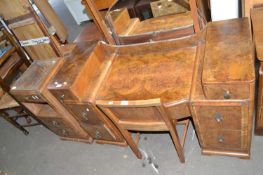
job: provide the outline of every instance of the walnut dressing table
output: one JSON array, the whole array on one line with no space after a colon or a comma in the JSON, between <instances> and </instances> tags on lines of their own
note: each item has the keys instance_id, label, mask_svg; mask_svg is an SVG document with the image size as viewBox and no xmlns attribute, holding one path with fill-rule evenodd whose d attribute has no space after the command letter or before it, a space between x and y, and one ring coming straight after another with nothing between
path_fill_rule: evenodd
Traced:
<instances>
[{"instance_id":1,"label":"walnut dressing table","mask_svg":"<svg viewBox=\"0 0 263 175\"><path fill-rule=\"evenodd\" d=\"M205 31L198 35L180 39L149 43L121 46L112 46L99 42L78 43L72 52L65 55L63 66L59 67L53 77L49 82L47 89L73 117L86 132L98 143L106 143L120 145L127 145L127 140L123 139L124 133L112 122L111 118L98 107L99 101L107 101L111 103L119 101L120 105L127 106L130 101L155 99L160 98L170 120L180 120L192 116L203 154L234 156L244 158L250 158L252 119L255 85L254 63L253 56L251 33L248 18L210 23ZM132 115L129 120L139 121L143 119ZM12 94L17 95L14 88Z\"/></svg>"}]
</instances>

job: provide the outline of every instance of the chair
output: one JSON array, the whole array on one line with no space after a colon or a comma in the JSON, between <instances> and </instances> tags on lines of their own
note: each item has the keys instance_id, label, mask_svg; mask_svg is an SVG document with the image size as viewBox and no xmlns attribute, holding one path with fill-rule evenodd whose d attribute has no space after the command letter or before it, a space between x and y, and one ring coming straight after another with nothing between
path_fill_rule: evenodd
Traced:
<instances>
[{"instance_id":1,"label":"chair","mask_svg":"<svg viewBox=\"0 0 263 175\"><path fill-rule=\"evenodd\" d=\"M114 123L118 128L123 135L131 149L137 157L137 158L141 159L142 155L138 148L137 144L133 139L129 130L134 131L169 131L170 134L178 154L179 158L182 163L186 161L185 160L183 150L184 143L189 123L189 120L184 121L179 123L185 125L184 134L180 143L178 135L176 128L177 120L172 121L169 117L167 112L160 99L152 99L150 100L124 101L105 101L97 100L96 104Z\"/></svg>"},{"instance_id":2,"label":"chair","mask_svg":"<svg viewBox=\"0 0 263 175\"><path fill-rule=\"evenodd\" d=\"M32 123L32 120L30 116L27 112L23 110L23 107L18 104L8 93L6 93L1 97L0 102L0 115L8 122L14 126L18 129L22 131L25 135L28 135L30 133L24 128L38 125L40 124L38 122ZM26 120L26 124L24 125L19 124L17 121L19 118L23 118Z\"/></svg>"},{"instance_id":3,"label":"chair","mask_svg":"<svg viewBox=\"0 0 263 175\"><path fill-rule=\"evenodd\" d=\"M1 53L0 58L0 114L3 118L14 126L22 131L25 135L29 134L25 127L35 126L39 124L38 122L34 123L31 123L31 118L30 118L32 114L28 111L20 104L13 98L8 94L11 85L24 70L31 63L27 59L21 48L17 43L14 38L4 26L0 26L2 35L0 42L4 43L0 49ZM16 121L21 117L25 118L27 125L21 125Z\"/></svg>"}]
</instances>

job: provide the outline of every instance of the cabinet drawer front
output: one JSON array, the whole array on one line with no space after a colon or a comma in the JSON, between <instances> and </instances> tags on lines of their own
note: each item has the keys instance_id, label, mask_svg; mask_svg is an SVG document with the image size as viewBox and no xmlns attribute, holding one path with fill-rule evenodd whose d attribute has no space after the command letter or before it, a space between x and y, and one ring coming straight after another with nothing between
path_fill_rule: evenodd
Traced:
<instances>
[{"instance_id":1,"label":"cabinet drawer front","mask_svg":"<svg viewBox=\"0 0 263 175\"><path fill-rule=\"evenodd\" d=\"M69 90L71 89L49 89L49 90L57 99L63 103L66 101L76 101L80 100Z\"/></svg>"},{"instance_id":2,"label":"cabinet drawer front","mask_svg":"<svg viewBox=\"0 0 263 175\"><path fill-rule=\"evenodd\" d=\"M216 129L238 130L241 130L241 126L242 110L241 106L198 106L197 108L196 106L197 117L199 121L201 129L204 130L207 128Z\"/></svg>"},{"instance_id":3,"label":"cabinet drawer front","mask_svg":"<svg viewBox=\"0 0 263 175\"><path fill-rule=\"evenodd\" d=\"M245 84L239 85L234 84L230 84L226 85L222 84L207 84L203 86L205 97L208 99L215 99L213 100L220 99L226 99L224 100L231 99L249 99L250 97L250 88L249 83Z\"/></svg>"},{"instance_id":4,"label":"cabinet drawer front","mask_svg":"<svg viewBox=\"0 0 263 175\"><path fill-rule=\"evenodd\" d=\"M33 93L29 95L24 94L26 95L14 95L17 100L21 102L26 102L41 103L45 103L46 101L44 97L39 94L35 93L33 95Z\"/></svg>"},{"instance_id":5,"label":"cabinet drawer front","mask_svg":"<svg viewBox=\"0 0 263 175\"><path fill-rule=\"evenodd\" d=\"M99 140L116 141L116 138L115 137L105 125L91 125L83 123L81 123L81 126L90 134L93 139Z\"/></svg>"},{"instance_id":6,"label":"cabinet drawer front","mask_svg":"<svg viewBox=\"0 0 263 175\"><path fill-rule=\"evenodd\" d=\"M94 110L92 106L87 104L65 104L65 105L70 112L76 117L78 118L76 119L83 123L93 125L99 125L103 123L99 120L98 115Z\"/></svg>"},{"instance_id":7,"label":"cabinet drawer front","mask_svg":"<svg viewBox=\"0 0 263 175\"><path fill-rule=\"evenodd\" d=\"M58 135L64 137L78 137L78 133L76 133L71 125L67 122L62 119L58 118L39 118L49 129Z\"/></svg>"},{"instance_id":8,"label":"cabinet drawer front","mask_svg":"<svg viewBox=\"0 0 263 175\"><path fill-rule=\"evenodd\" d=\"M241 131L234 131L216 130L206 130L204 134L205 135L205 139L203 141L204 147L207 148L227 149L241 149Z\"/></svg>"}]
</instances>

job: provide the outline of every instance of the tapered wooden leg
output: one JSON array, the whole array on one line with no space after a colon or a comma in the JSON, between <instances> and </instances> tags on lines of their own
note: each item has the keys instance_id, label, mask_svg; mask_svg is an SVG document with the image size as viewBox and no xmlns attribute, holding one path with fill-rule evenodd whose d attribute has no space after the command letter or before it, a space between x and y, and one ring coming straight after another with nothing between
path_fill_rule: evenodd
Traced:
<instances>
[{"instance_id":1,"label":"tapered wooden leg","mask_svg":"<svg viewBox=\"0 0 263 175\"><path fill-rule=\"evenodd\" d=\"M184 130L184 131L183 135L181 139L181 143L182 147L184 147L185 141L187 134L188 129L190 120L188 119L186 119L186 120L179 123L181 125L185 125ZM176 125L173 126L176 127Z\"/></svg>"},{"instance_id":2,"label":"tapered wooden leg","mask_svg":"<svg viewBox=\"0 0 263 175\"><path fill-rule=\"evenodd\" d=\"M180 143L177 131L174 125L173 125L171 120L167 114L167 113L164 108L165 107L161 106L159 107L158 108L158 109L166 124L170 132L170 134L172 138L174 144L177 151L178 156L180 160L180 162L184 163L185 161L185 159L182 146ZM176 124L176 121L173 123Z\"/></svg>"},{"instance_id":3,"label":"tapered wooden leg","mask_svg":"<svg viewBox=\"0 0 263 175\"><path fill-rule=\"evenodd\" d=\"M142 159L142 155L139 149L138 148L137 144L135 142L132 137L130 132L128 130L124 129L121 130L123 131L121 131L123 135L123 136L134 153L138 159Z\"/></svg>"},{"instance_id":4,"label":"tapered wooden leg","mask_svg":"<svg viewBox=\"0 0 263 175\"><path fill-rule=\"evenodd\" d=\"M124 129L121 125L120 123L119 125L119 119L109 110L105 108L101 107L102 111L111 119L119 130L130 147L138 159L142 159L142 155L135 142L132 137L130 133L127 129Z\"/></svg>"}]
</instances>

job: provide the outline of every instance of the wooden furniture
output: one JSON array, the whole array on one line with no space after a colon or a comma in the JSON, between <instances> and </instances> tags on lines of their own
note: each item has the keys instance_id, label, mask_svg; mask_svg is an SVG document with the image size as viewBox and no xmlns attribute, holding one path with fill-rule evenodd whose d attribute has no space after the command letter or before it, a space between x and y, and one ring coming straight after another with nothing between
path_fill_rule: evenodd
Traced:
<instances>
[{"instance_id":1,"label":"wooden furniture","mask_svg":"<svg viewBox=\"0 0 263 175\"><path fill-rule=\"evenodd\" d=\"M118 130L108 118L96 107L95 102L95 96L100 84L104 77L110 63L109 61L104 62L104 54L107 54L101 51L102 48L98 47L92 52L97 42L93 40L93 42L80 43L76 46L71 55L66 57L65 62L63 66L58 72L54 78L49 83L48 89L79 122L80 124L90 135L98 143L105 143L121 145L126 145L126 143L122 136Z\"/></svg>"},{"instance_id":2,"label":"wooden furniture","mask_svg":"<svg viewBox=\"0 0 263 175\"><path fill-rule=\"evenodd\" d=\"M258 7L260 8L255 8L252 10L251 11L251 16L253 32L255 46L256 48L256 56L259 61L260 61L259 72L258 90L257 99L257 108L255 124L255 134L259 135L263 135L263 122L262 118L263 112L262 114L263 104L263 62L262 64L263 58L263 48L262 50L263 42L263 36L262 38L263 30L262 20L263 14L263 7Z\"/></svg>"},{"instance_id":3,"label":"wooden furniture","mask_svg":"<svg viewBox=\"0 0 263 175\"><path fill-rule=\"evenodd\" d=\"M10 86L17 77L23 72L26 67L30 64L25 55L23 51L16 42L14 38L7 30L3 25L1 31L3 35L2 35L1 39L4 44L4 48L1 48L0 67L0 87L1 85L0 92L1 90L0 99L0 113L3 118L8 122L20 130L26 135L30 133L24 128L27 127L34 126L39 124L38 122L32 123L32 116L23 106L16 102L16 100L9 95ZM21 118L25 118L27 124L21 125L17 120ZM9 112L12 110L14 112Z\"/></svg>"},{"instance_id":4,"label":"wooden furniture","mask_svg":"<svg viewBox=\"0 0 263 175\"><path fill-rule=\"evenodd\" d=\"M96 101L96 103L103 112L116 124L134 153L138 158L142 158L141 153L137 145L134 141L131 135L128 130L139 131L169 131L178 154L180 160L183 164L185 161L183 150L183 145L187 131L189 120L187 121L186 126L184 130L184 136L181 144L179 140L178 134L176 128L177 120L173 120L169 117L167 112L160 99L149 99L151 100L133 101Z\"/></svg>"},{"instance_id":5,"label":"wooden furniture","mask_svg":"<svg viewBox=\"0 0 263 175\"><path fill-rule=\"evenodd\" d=\"M49 82L53 75L57 72L58 68L62 65L64 59L52 59L54 60L42 61L37 61L33 62L31 66L24 73L12 86L10 93L30 111L48 128L63 139L68 140L81 141L91 143L93 139L81 128L79 124L75 119L61 104L47 89L48 82Z\"/></svg>"},{"instance_id":6,"label":"wooden furniture","mask_svg":"<svg viewBox=\"0 0 263 175\"><path fill-rule=\"evenodd\" d=\"M132 108L143 104L138 102L146 102L150 99L161 99L163 107L171 121L177 121L192 116L203 154L234 156L244 158L250 158L252 122L255 86L254 64L251 32L248 18L210 23L206 30L197 35L180 39L134 45L118 46L113 46L102 43L78 44L72 54L68 56L64 65L58 72L53 80L49 82L49 90L81 122L83 127L91 134L92 128L88 123L98 119L107 126L111 126L113 132L118 133L117 127L136 155L140 158L140 154L135 143L131 138L127 130L164 130L171 129L170 124L166 122L166 127L158 124L156 109L152 103L144 104L152 106L151 110ZM103 133L100 138L105 139L107 135ZM115 143L120 141L110 140ZM86 119L86 127L83 126ZM116 126L112 125L112 120Z\"/></svg>"},{"instance_id":7,"label":"wooden furniture","mask_svg":"<svg viewBox=\"0 0 263 175\"><path fill-rule=\"evenodd\" d=\"M25 111L24 112L24 108L20 105L7 93L5 93L5 94L1 96L0 103L0 115L8 122L20 130L26 135L27 135L30 133L24 128L38 125L40 124L37 122L32 123L32 120L30 115ZM22 126L17 120L21 118L23 118L26 120L26 124L22 124ZM13 112L10 112L11 111ZM13 114L10 114L11 113Z\"/></svg>"},{"instance_id":8,"label":"wooden furniture","mask_svg":"<svg viewBox=\"0 0 263 175\"><path fill-rule=\"evenodd\" d=\"M129 15L131 18L135 18L136 16L135 6L136 4L139 0L120 0L116 2L111 8L112 11L119 10L117 9L127 8Z\"/></svg>"},{"instance_id":9,"label":"wooden furniture","mask_svg":"<svg viewBox=\"0 0 263 175\"><path fill-rule=\"evenodd\" d=\"M36 60L43 60L60 56L62 55L60 52L61 42L65 42L67 35L67 31L46 0L42 2L36 1L37 5L40 5L40 10L44 10L43 16L47 17L47 21L53 26L51 31L44 23L39 17L34 10L28 0L16 0L10 1L4 0L0 2L0 10L2 14L4 19L15 36L26 51L31 59ZM45 5L44 9L41 8Z\"/></svg>"},{"instance_id":10,"label":"wooden furniture","mask_svg":"<svg viewBox=\"0 0 263 175\"><path fill-rule=\"evenodd\" d=\"M96 5L93 0L81 0L82 4L84 4L86 8L91 15L98 29L103 35L104 40L110 44L114 44L116 43L106 23L96 6Z\"/></svg>"},{"instance_id":11,"label":"wooden furniture","mask_svg":"<svg viewBox=\"0 0 263 175\"><path fill-rule=\"evenodd\" d=\"M198 9L196 0L190 0L189 4L191 11L188 11L185 13L171 15L154 18L146 19L148 20L141 21L137 18L131 18L128 13L127 9L120 9L117 11L109 11L106 17L107 21L115 39L118 44L130 44L146 42L157 41L162 40L182 37L192 35L199 32L203 28L204 20L206 19L200 17ZM138 4L141 2L139 0Z\"/></svg>"},{"instance_id":12,"label":"wooden furniture","mask_svg":"<svg viewBox=\"0 0 263 175\"><path fill-rule=\"evenodd\" d=\"M185 12L189 11L190 8L188 3L185 3L187 2L183 0L179 1L175 2L177 1L163 0L157 0L159 1L151 2L151 6L152 12L154 17L157 17L169 15L181 13L185 13ZM181 2L183 3L180 3Z\"/></svg>"},{"instance_id":13,"label":"wooden furniture","mask_svg":"<svg viewBox=\"0 0 263 175\"><path fill-rule=\"evenodd\" d=\"M52 28L54 28L54 31L53 31L58 37L61 43L65 43L67 40L68 35L68 31L64 24L58 16L52 7L49 3L48 0L34 0L34 3L40 11L41 13L45 18Z\"/></svg>"},{"instance_id":14,"label":"wooden furniture","mask_svg":"<svg viewBox=\"0 0 263 175\"><path fill-rule=\"evenodd\" d=\"M202 153L205 154L236 156L244 158L249 158L250 154L252 125L254 106L255 80L253 50L252 40L249 22L248 18L216 22L208 24L207 30L204 56L199 60L199 64L194 75L193 87L191 97L191 111L202 149Z\"/></svg>"},{"instance_id":15,"label":"wooden furniture","mask_svg":"<svg viewBox=\"0 0 263 175\"><path fill-rule=\"evenodd\" d=\"M157 1L155 0L139 0L136 4L135 6L136 16L142 21L153 17L151 6L151 4L150 6L151 2Z\"/></svg>"},{"instance_id":16,"label":"wooden furniture","mask_svg":"<svg viewBox=\"0 0 263 175\"><path fill-rule=\"evenodd\" d=\"M261 0L241 0L242 8L242 16L245 17L250 17L251 9L255 8L253 7L261 6L263 5L263 1Z\"/></svg>"},{"instance_id":17,"label":"wooden furniture","mask_svg":"<svg viewBox=\"0 0 263 175\"><path fill-rule=\"evenodd\" d=\"M94 2L98 10L102 10L107 9L113 5L111 4L113 4L117 1L115 0L106 0L108 1L102 0L94 0Z\"/></svg>"}]
</instances>

